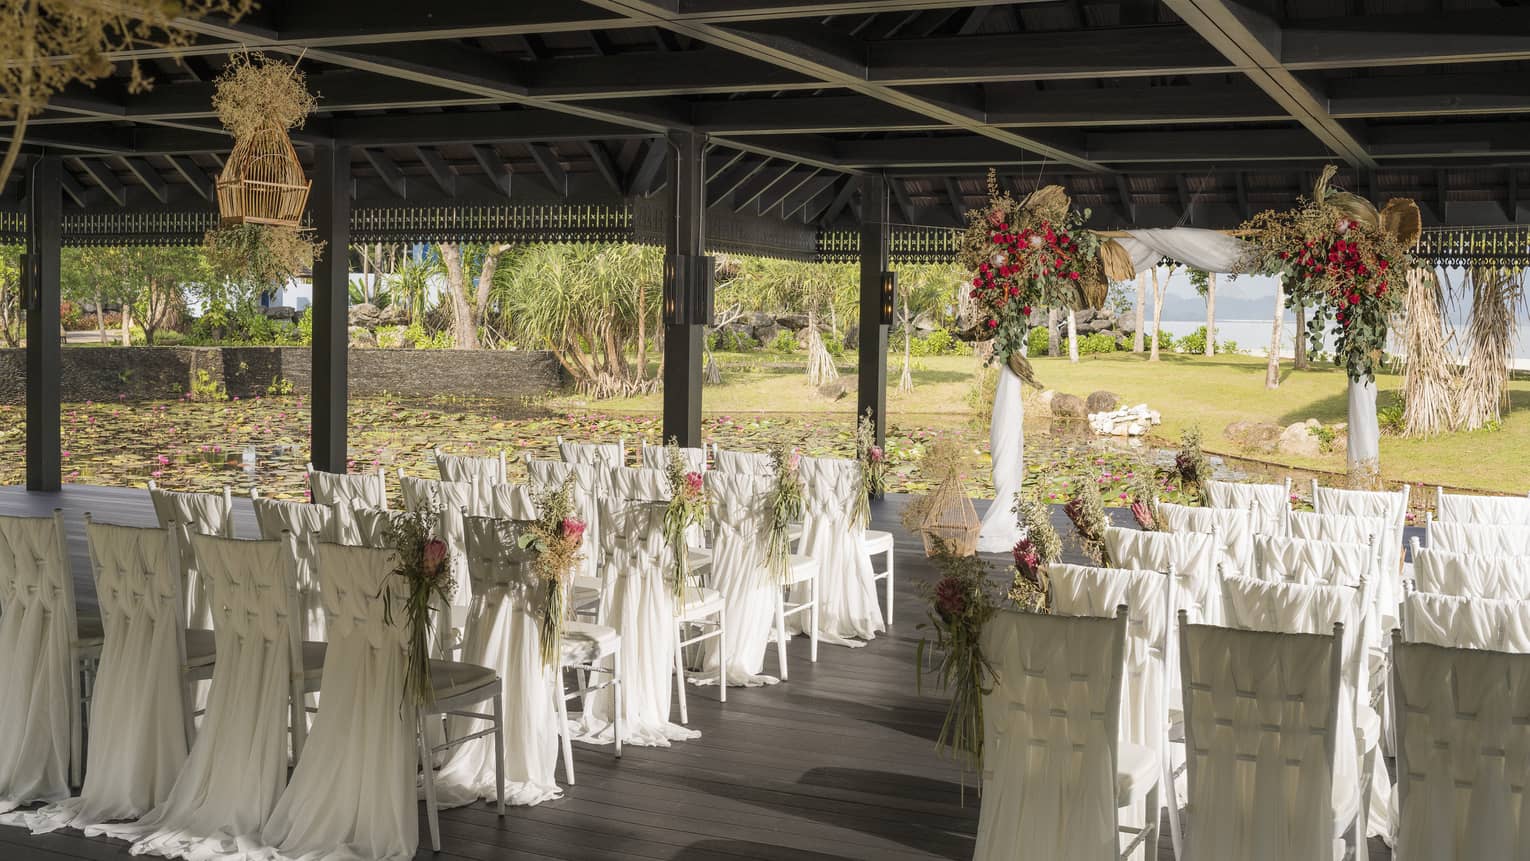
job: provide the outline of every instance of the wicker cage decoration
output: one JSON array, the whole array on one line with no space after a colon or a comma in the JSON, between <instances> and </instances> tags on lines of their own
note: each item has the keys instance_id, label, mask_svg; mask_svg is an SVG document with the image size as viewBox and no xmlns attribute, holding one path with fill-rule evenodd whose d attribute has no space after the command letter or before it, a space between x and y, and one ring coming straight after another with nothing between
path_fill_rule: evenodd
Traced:
<instances>
[{"instance_id":1,"label":"wicker cage decoration","mask_svg":"<svg viewBox=\"0 0 1530 861\"><path fill-rule=\"evenodd\" d=\"M944 543L948 551L959 556L968 556L976 553L981 525L961 479L954 473L949 475L938 485L925 502L925 510L919 526L927 556L935 556L937 549L937 541Z\"/></svg>"},{"instance_id":2,"label":"wicker cage decoration","mask_svg":"<svg viewBox=\"0 0 1530 861\"><path fill-rule=\"evenodd\" d=\"M237 141L216 185L221 225L264 224L297 227L300 223L311 185L285 131L273 125L264 125L253 133Z\"/></svg>"}]
</instances>

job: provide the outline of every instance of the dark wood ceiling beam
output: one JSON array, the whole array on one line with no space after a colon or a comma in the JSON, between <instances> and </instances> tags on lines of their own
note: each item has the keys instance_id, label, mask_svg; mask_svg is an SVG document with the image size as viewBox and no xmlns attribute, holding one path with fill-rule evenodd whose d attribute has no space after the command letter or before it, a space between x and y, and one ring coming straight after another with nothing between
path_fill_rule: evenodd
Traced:
<instances>
[{"instance_id":1,"label":"dark wood ceiling beam","mask_svg":"<svg viewBox=\"0 0 1530 861\"><path fill-rule=\"evenodd\" d=\"M1281 63L1286 69L1297 70L1514 61L1530 60L1530 7L1483 9L1454 9L1445 13L1381 15L1374 14L1291 22L1285 25L1280 54Z\"/></svg>"},{"instance_id":2,"label":"dark wood ceiling beam","mask_svg":"<svg viewBox=\"0 0 1530 861\"><path fill-rule=\"evenodd\" d=\"M731 135L774 134L815 134L863 131L922 130L946 127L926 117L861 95L844 96L788 97L770 99L749 99L703 102L693 106L692 117L697 127L712 132Z\"/></svg>"},{"instance_id":3,"label":"dark wood ceiling beam","mask_svg":"<svg viewBox=\"0 0 1530 861\"><path fill-rule=\"evenodd\" d=\"M956 180L947 176L943 181L943 187L954 218L959 225L966 222L966 208Z\"/></svg>"},{"instance_id":4,"label":"dark wood ceiling beam","mask_svg":"<svg viewBox=\"0 0 1530 861\"><path fill-rule=\"evenodd\" d=\"M435 148L416 146L414 150L416 156L436 185L447 198L455 198L457 175L445 158Z\"/></svg>"},{"instance_id":5,"label":"dark wood ceiling beam","mask_svg":"<svg viewBox=\"0 0 1530 861\"><path fill-rule=\"evenodd\" d=\"M497 189L507 197L512 197L512 172L494 147L483 145L473 145L471 149L475 160L488 178L491 185Z\"/></svg>"},{"instance_id":6,"label":"dark wood ceiling beam","mask_svg":"<svg viewBox=\"0 0 1530 861\"><path fill-rule=\"evenodd\" d=\"M119 207L125 206L126 201L126 192L125 185L107 165L101 159L87 158L82 158L74 160L79 169Z\"/></svg>"},{"instance_id":7,"label":"dark wood ceiling beam","mask_svg":"<svg viewBox=\"0 0 1530 861\"><path fill-rule=\"evenodd\" d=\"M553 191L567 198L569 191L568 175L557 155L546 143L533 142L527 145L529 153Z\"/></svg>"},{"instance_id":8,"label":"dark wood ceiling beam","mask_svg":"<svg viewBox=\"0 0 1530 861\"><path fill-rule=\"evenodd\" d=\"M85 188L68 169L59 172L63 193L69 196L76 206L83 208L87 205L88 194Z\"/></svg>"},{"instance_id":9,"label":"dark wood ceiling beam","mask_svg":"<svg viewBox=\"0 0 1530 861\"><path fill-rule=\"evenodd\" d=\"M821 174L788 196L781 205L783 218L791 219L801 215L808 221L808 210L815 202L821 200L822 206L826 207L836 191L843 184L848 184L856 181L854 177L841 174L825 175Z\"/></svg>"},{"instance_id":10,"label":"dark wood ceiling beam","mask_svg":"<svg viewBox=\"0 0 1530 861\"><path fill-rule=\"evenodd\" d=\"M159 174L158 170L143 157L125 157L123 161L131 175L153 195L159 202L164 203L168 201L168 186L164 178Z\"/></svg>"},{"instance_id":11,"label":"dark wood ceiling beam","mask_svg":"<svg viewBox=\"0 0 1530 861\"><path fill-rule=\"evenodd\" d=\"M613 139L644 136L642 132L623 125L540 110L513 110L475 111L397 116L374 116L339 118L333 121L330 128L336 139L349 141L356 145L439 145L457 143L470 143Z\"/></svg>"},{"instance_id":12,"label":"dark wood ceiling beam","mask_svg":"<svg viewBox=\"0 0 1530 861\"><path fill-rule=\"evenodd\" d=\"M1339 119L1353 118L1460 116L1482 114L1492 115L1530 112L1530 76L1506 74L1452 74L1448 75L1362 77L1336 79L1328 83L1329 113Z\"/></svg>"},{"instance_id":13,"label":"dark wood ceiling beam","mask_svg":"<svg viewBox=\"0 0 1530 861\"><path fill-rule=\"evenodd\" d=\"M831 223L836 220L842 211L850 204L853 197L860 187L860 181L855 178L847 178L838 191L821 217L823 223Z\"/></svg>"},{"instance_id":14,"label":"dark wood ceiling beam","mask_svg":"<svg viewBox=\"0 0 1530 861\"><path fill-rule=\"evenodd\" d=\"M654 138L649 140L640 157L635 161L632 174L626 184L626 196L640 195L645 196L652 191L662 173L668 154L668 146L665 138Z\"/></svg>"},{"instance_id":15,"label":"dark wood ceiling beam","mask_svg":"<svg viewBox=\"0 0 1530 861\"><path fill-rule=\"evenodd\" d=\"M822 83L798 72L714 47L704 47L688 51L627 53L604 57L552 59L529 64L523 73L529 83L528 94L540 99L569 100L686 94L684 95L821 87Z\"/></svg>"},{"instance_id":16,"label":"dark wood ceiling beam","mask_svg":"<svg viewBox=\"0 0 1530 861\"><path fill-rule=\"evenodd\" d=\"M367 162L372 166L378 177L389 190L396 196L402 199L407 199L407 185L405 176L397 164L383 152L374 148L361 148L362 153Z\"/></svg>"},{"instance_id":17,"label":"dark wood ceiling beam","mask_svg":"<svg viewBox=\"0 0 1530 861\"><path fill-rule=\"evenodd\" d=\"M731 199L732 195L758 174L769 166L773 160L769 158L745 160L726 171L714 182L708 183L706 199L707 208L713 207Z\"/></svg>"},{"instance_id":18,"label":"dark wood ceiling beam","mask_svg":"<svg viewBox=\"0 0 1530 861\"><path fill-rule=\"evenodd\" d=\"M1177 163L1307 159L1320 162L1331 155L1326 148L1303 129L1266 129L1255 132L1214 130L1198 131L1148 131L1094 132L1085 135L1085 151L1099 161L1114 164L1161 162Z\"/></svg>"},{"instance_id":19,"label":"dark wood ceiling beam","mask_svg":"<svg viewBox=\"0 0 1530 861\"><path fill-rule=\"evenodd\" d=\"M731 204L734 212L742 212L755 205L766 192L778 187L798 169L791 163L782 164L778 163L772 166L770 170L761 172L742 185L733 196Z\"/></svg>"},{"instance_id":20,"label":"dark wood ceiling beam","mask_svg":"<svg viewBox=\"0 0 1530 861\"><path fill-rule=\"evenodd\" d=\"M779 207L783 207L782 218L786 215L784 208L785 203L792 195L805 187L822 173L822 169L810 168L808 169L795 169L772 189L760 196L757 208L758 214L765 214Z\"/></svg>"},{"instance_id":21,"label":"dark wood ceiling beam","mask_svg":"<svg viewBox=\"0 0 1530 861\"><path fill-rule=\"evenodd\" d=\"M898 85L1015 80L1055 80L1081 78L1211 74L1235 71L1234 64L1190 28L1179 24L1167 26L923 38L866 43L868 77L874 81Z\"/></svg>"},{"instance_id":22,"label":"dark wood ceiling beam","mask_svg":"<svg viewBox=\"0 0 1530 861\"><path fill-rule=\"evenodd\" d=\"M590 156L593 168L611 188L615 192L620 195L624 192L621 173L613 158L601 141L587 140L582 143L586 153Z\"/></svg>"},{"instance_id":23,"label":"dark wood ceiling beam","mask_svg":"<svg viewBox=\"0 0 1530 861\"><path fill-rule=\"evenodd\" d=\"M213 201L215 193L215 180L188 156L182 155L165 156L171 166L194 191L205 200Z\"/></svg>"}]
</instances>

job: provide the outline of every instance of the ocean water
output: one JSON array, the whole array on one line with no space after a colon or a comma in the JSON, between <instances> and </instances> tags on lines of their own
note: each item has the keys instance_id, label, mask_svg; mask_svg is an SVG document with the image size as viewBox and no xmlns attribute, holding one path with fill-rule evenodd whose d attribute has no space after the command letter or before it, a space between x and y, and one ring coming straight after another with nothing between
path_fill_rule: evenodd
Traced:
<instances>
[{"instance_id":1,"label":"ocean water","mask_svg":"<svg viewBox=\"0 0 1530 861\"><path fill-rule=\"evenodd\" d=\"M1218 343L1230 341L1235 343L1240 353L1262 356L1267 355L1271 336L1272 321L1268 320L1217 320ZM1530 369L1530 323L1522 321L1517 332L1514 366L1519 369ZM1205 325L1205 319L1193 320L1161 320L1162 329L1178 339ZM1294 356L1294 339L1297 334L1294 318L1287 320L1283 327L1280 354L1284 357ZM1457 355L1463 355L1466 333L1464 327L1456 331ZM1325 335L1324 346L1325 351L1332 351L1332 337ZM1394 338L1393 351L1401 351Z\"/></svg>"}]
</instances>

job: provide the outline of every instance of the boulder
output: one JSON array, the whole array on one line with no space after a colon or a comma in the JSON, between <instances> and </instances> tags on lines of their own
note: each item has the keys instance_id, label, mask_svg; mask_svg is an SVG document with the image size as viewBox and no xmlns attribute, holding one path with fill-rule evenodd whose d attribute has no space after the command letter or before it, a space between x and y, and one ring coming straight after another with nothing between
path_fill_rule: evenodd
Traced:
<instances>
[{"instance_id":1,"label":"boulder","mask_svg":"<svg viewBox=\"0 0 1530 861\"><path fill-rule=\"evenodd\" d=\"M1055 389L1045 389L1036 396L1036 400L1042 409L1050 410L1052 401L1058 393Z\"/></svg>"},{"instance_id":2,"label":"boulder","mask_svg":"<svg viewBox=\"0 0 1530 861\"><path fill-rule=\"evenodd\" d=\"M1120 405L1120 399L1116 394L1105 390L1098 390L1089 395L1086 402L1088 413L1100 413L1113 411Z\"/></svg>"},{"instance_id":3,"label":"boulder","mask_svg":"<svg viewBox=\"0 0 1530 861\"><path fill-rule=\"evenodd\" d=\"M1261 453L1271 453L1275 451L1283 433L1283 428L1276 423L1239 421L1228 425L1224 431L1224 436L1231 441L1252 452Z\"/></svg>"},{"instance_id":4,"label":"boulder","mask_svg":"<svg viewBox=\"0 0 1530 861\"><path fill-rule=\"evenodd\" d=\"M1128 315L1116 319L1116 330L1127 336L1134 335L1136 330L1135 315Z\"/></svg>"},{"instance_id":5,"label":"boulder","mask_svg":"<svg viewBox=\"0 0 1530 861\"><path fill-rule=\"evenodd\" d=\"M843 340L843 345L845 349L852 350L858 349L859 343L859 323L851 323L847 328Z\"/></svg>"},{"instance_id":6,"label":"boulder","mask_svg":"<svg viewBox=\"0 0 1530 861\"><path fill-rule=\"evenodd\" d=\"M349 345L353 347L377 347L377 339L373 332L364 327L358 326L351 326L349 330Z\"/></svg>"},{"instance_id":7,"label":"boulder","mask_svg":"<svg viewBox=\"0 0 1530 861\"><path fill-rule=\"evenodd\" d=\"M850 385L845 378L840 378L821 385L817 389L818 394L822 397L827 399L836 401L845 398L849 392Z\"/></svg>"},{"instance_id":8,"label":"boulder","mask_svg":"<svg viewBox=\"0 0 1530 861\"><path fill-rule=\"evenodd\" d=\"M771 324L758 327L753 330L753 337L763 345L769 347L776 337L783 329L772 322Z\"/></svg>"},{"instance_id":9,"label":"boulder","mask_svg":"<svg viewBox=\"0 0 1530 861\"><path fill-rule=\"evenodd\" d=\"M1066 393L1058 393L1051 400L1050 407L1052 414L1057 417L1074 418L1085 418L1088 412L1085 401L1077 396Z\"/></svg>"},{"instance_id":10,"label":"boulder","mask_svg":"<svg viewBox=\"0 0 1530 861\"><path fill-rule=\"evenodd\" d=\"M800 330L804 328L808 325L808 318L806 314L782 314L775 317L774 322L779 326L788 328L794 331Z\"/></svg>"},{"instance_id":11,"label":"boulder","mask_svg":"<svg viewBox=\"0 0 1530 861\"><path fill-rule=\"evenodd\" d=\"M377 326L382 318L381 309L371 303L359 303L349 307L348 319L351 326L359 326L370 328Z\"/></svg>"},{"instance_id":12,"label":"boulder","mask_svg":"<svg viewBox=\"0 0 1530 861\"><path fill-rule=\"evenodd\" d=\"M381 310L380 319L380 325L397 326L407 326L411 321L409 312L403 305L391 305Z\"/></svg>"},{"instance_id":13,"label":"boulder","mask_svg":"<svg viewBox=\"0 0 1530 861\"><path fill-rule=\"evenodd\" d=\"M298 315L295 308L288 306L269 306L262 309L265 316L272 319L283 320L295 320Z\"/></svg>"},{"instance_id":14,"label":"boulder","mask_svg":"<svg viewBox=\"0 0 1530 861\"><path fill-rule=\"evenodd\" d=\"M1280 453L1294 456L1315 458L1322 454L1320 439L1312 432L1316 425L1314 420L1314 424L1299 422L1287 426L1281 433L1278 443L1278 449Z\"/></svg>"}]
</instances>

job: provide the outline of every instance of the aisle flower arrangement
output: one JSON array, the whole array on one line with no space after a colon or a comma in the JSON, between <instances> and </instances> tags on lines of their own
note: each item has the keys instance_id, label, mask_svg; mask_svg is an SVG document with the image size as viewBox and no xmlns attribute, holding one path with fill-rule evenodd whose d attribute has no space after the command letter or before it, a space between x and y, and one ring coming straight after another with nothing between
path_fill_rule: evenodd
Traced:
<instances>
[{"instance_id":1,"label":"aisle flower arrangement","mask_svg":"<svg viewBox=\"0 0 1530 861\"><path fill-rule=\"evenodd\" d=\"M540 514L528 530L521 535L518 546L536 552L533 569L546 591L540 628L540 650L544 666L558 666L564 623L568 615L567 598L574 572L582 557L581 549L586 524L573 513L573 477L561 485L540 491L534 498L535 510Z\"/></svg>"},{"instance_id":2,"label":"aisle flower arrangement","mask_svg":"<svg viewBox=\"0 0 1530 861\"><path fill-rule=\"evenodd\" d=\"M708 512L708 502L702 473L687 470L685 460L674 438L666 446L666 471L671 497L664 514L664 537L673 552L674 563L673 582L674 598L677 610L685 604L689 575L686 534L689 529L704 525Z\"/></svg>"},{"instance_id":3,"label":"aisle flower arrangement","mask_svg":"<svg viewBox=\"0 0 1530 861\"><path fill-rule=\"evenodd\" d=\"M1420 237L1420 217L1416 202L1392 198L1380 212L1363 197L1337 189L1330 184L1338 168L1330 165L1323 170L1310 198L1303 198L1293 210L1260 212L1242 226L1242 232L1251 245L1249 256L1241 265L1247 270L1280 277L1290 300L1314 311L1306 329L1315 351L1320 351L1324 332L1332 320L1336 342L1334 359L1355 382L1370 381L1385 349L1389 323L1401 309L1407 271L1414 265L1410 252Z\"/></svg>"},{"instance_id":4,"label":"aisle flower arrangement","mask_svg":"<svg viewBox=\"0 0 1530 861\"><path fill-rule=\"evenodd\" d=\"M769 453L772 473L775 483L770 495L770 507L767 552L767 566L778 582L785 582L790 572L791 542L789 532L791 524L800 521L804 513L803 485L798 470L801 454L781 443L772 447Z\"/></svg>"},{"instance_id":5,"label":"aisle flower arrangement","mask_svg":"<svg viewBox=\"0 0 1530 861\"><path fill-rule=\"evenodd\" d=\"M856 518L862 526L870 526L870 499L882 497L886 491L886 476L887 460L885 450L876 443L875 428L871 411L869 407L865 414L858 419L855 436L856 458L860 462L862 489L857 501Z\"/></svg>"},{"instance_id":6,"label":"aisle flower arrangement","mask_svg":"<svg viewBox=\"0 0 1530 861\"><path fill-rule=\"evenodd\" d=\"M1202 435L1198 426L1192 426L1182 431L1180 448L1176 453L1174 462L1182 490L1193 490L1199 493L1207 481L1211 480L1213 473L1209 460L1205 454L1202 445Z\"/></svg>"},{"instance_id":7,"label":"aisle flower arrangement","mask_svg":"<svg viewBox=\"0 0 1530 861\"><path fill-rule=\"evenodd\" d=\"M941 545L932 558L943 576L932 586L921 584L931 605L927 621L918 627L933 633L932 639L921 639L916 648L916 689L922 689L927 649L940 653L939 661L932 670L942 691L949 692L951 699L936 742L936 748L961 759L964 768L981 769L984 737L983 696L991 691L995 681L994 670L981 648L982 627L999 610L1000 602L989 582L987 564L977 555L960 555Z\"/></svg>"},{"instance_id":8,"label":"aisle flower arrangement","mask_svg":"<svg viewBox=\"0 0 1530 861\"><path fill-rule=\"evenodd\" d=\"M385 535L388 544L396 551L398 562L389 575L403 578L407 590L403 610L408 639L405 662L404 695L411 705L429 705L434 699L429 670L432 618L442 608L450 605L456 586L447 545L437 534L440 510L437 506L417 511L397 514L391 519ZM395 624L392 590L385 584L381 591L385 622Z\"/></svg>"},{"instance_id":9,"label":"aisle flower arrangement","mask_svg":"<svg viewBox=\"0 0 1530 861\"><path fill-rule=\"evenodd\" d=\"M1073 497L1064 504L1064 511L1075 528L1082 551L1096 565L1109 564L1104 538L1109 523L1105 513L1103 501L1096 483L1092 481L1078 481Z\"/></svg>"},{"instance_id":10,"label":"aisle flower arrangement","mask_svg":"<svg viewBox=\"0 0 1530 861\"><path fill-rule=\"evenodd\" d=\"M1008 598L1021 608L1037 612L1045 612L1049 607L1049 585L1045 572L1047 566L1058 561L1062 553L1061 539L1050 520L1050 508L1034 489L1017 495L1014 508L1018 523L1024 536L1013 548L1014 572Z\"/></svg>"},{"instance_id":11,"label":"aisle flower arrangement","mask_svg":"<svg viewBox=\"0 0 1530 861\"><path fill-rule=\"evenodd\" d=\"M973 273L969 295L980 309L973 338L993 339L992 361L1006 363L1026 382L1036 382L1023 350L1031 312L1036 307L1072 308L1101 307L1108 289L1097 235L1082 226L1090 211L1075 209L1061 186L1044 186L1019 201L1001 187L995 170L988 174L989 203L986 210L969 212L969 225L960 240L957 259Z\"/></svg>"}]
</instances>

